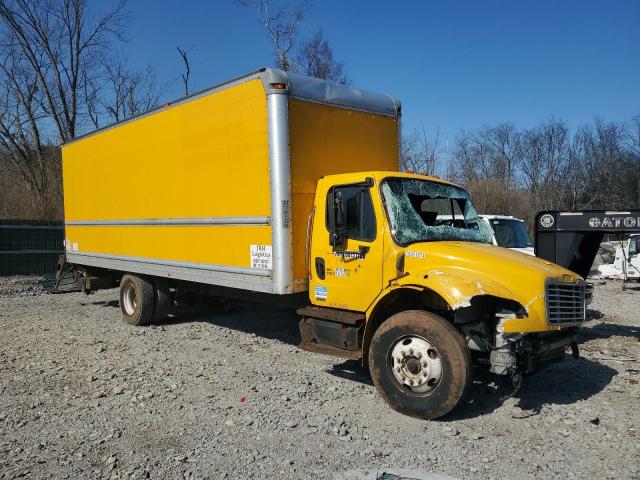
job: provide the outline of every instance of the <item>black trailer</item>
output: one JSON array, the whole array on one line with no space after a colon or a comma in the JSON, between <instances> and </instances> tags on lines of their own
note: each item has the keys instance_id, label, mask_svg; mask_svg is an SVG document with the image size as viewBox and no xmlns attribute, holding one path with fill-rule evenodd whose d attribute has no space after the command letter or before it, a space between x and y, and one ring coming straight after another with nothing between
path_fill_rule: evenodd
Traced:
<instances>
[{"instance_id":1,"label":"black trailer","mask_svg":"<svg viewBox=\"0 0 640 480\"><path fill-rule=\"evenodd\" d=\"M634 233L640 233L640 209L623 210L542 211L537 214L535 224L535 252L537 256L551 261L577 273L585 278L588 276L603 238L606 234L623 235Z\"/></svg>"}]
</instances>

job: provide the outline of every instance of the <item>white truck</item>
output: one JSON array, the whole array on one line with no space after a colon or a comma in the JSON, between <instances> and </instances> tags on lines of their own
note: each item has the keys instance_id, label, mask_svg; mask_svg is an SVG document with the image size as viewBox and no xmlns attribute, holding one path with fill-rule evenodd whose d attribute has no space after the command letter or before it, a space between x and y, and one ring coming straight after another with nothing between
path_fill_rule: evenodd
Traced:
<instances>
[{"instance_id":1,"label":"white truck","mask_svg":"<svg viewBox=\"0 0 640 480\"><path fill-rule=\"evenodd\" d=\"M480 218L485 221L494 233L493 240L493 244L531 255L535 257L534 244L523 220L512 216L498 215L480 215Z\"/></svg>"},{"instance_id":2,"label":"white truck","mask_svg":"<svg viewBox=\"0 0 640 480\"><path fill-rule=\"evenodd\" d=\"M640 249L640 234L635 234L630 236L626 245L616 247L616 253L614 263L613 262L614 267L622 273L622 277L625 281L634 280L640 281L640 259L638 256Z\"/></svg>"}]
</instances>

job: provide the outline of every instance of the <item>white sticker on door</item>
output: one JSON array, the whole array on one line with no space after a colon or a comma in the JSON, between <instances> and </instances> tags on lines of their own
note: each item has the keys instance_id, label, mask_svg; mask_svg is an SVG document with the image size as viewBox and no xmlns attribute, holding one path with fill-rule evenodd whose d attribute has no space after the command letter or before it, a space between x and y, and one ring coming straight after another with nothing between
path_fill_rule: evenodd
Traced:
<instances>
[{"instance_id":1,"label":"white sticker on door","mask_svg":"<svg viewBox=\"0 0 640 480\"><path fill-rule=\"evenodd\" d=\"M251 268L270 270L272 269L272 245L250 245Z\"/></svg>"}]
</instances>

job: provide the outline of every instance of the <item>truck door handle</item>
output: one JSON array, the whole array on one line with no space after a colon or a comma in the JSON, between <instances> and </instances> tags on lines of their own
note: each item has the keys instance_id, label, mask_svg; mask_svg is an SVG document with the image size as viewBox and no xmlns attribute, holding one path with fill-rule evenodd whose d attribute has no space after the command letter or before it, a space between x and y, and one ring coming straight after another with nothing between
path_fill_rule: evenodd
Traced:
<instances>
[{"instance_id":1,"label":"truck door handle","mask_svg":"<svg viewBox=\"0 0 640 480\"><path fill-rule=\"evenodd\" d=\"M315 267L316 273L317 275L320 280L324 280L325 278L325 263L324 258L320 257L316 257L315 260Z\"/></svg>"}]
</instances>

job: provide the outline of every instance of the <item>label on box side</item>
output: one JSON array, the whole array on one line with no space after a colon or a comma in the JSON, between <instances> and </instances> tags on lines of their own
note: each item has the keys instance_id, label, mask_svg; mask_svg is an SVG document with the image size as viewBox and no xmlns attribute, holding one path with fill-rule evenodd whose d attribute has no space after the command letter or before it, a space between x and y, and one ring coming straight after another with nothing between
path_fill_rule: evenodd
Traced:
<instances>
[{"instance_id":1,"label":"label on box side","mask_svg":"<svg viewBox=\"0 0 640 480\"><path fill-rule=\"evenodd\" d=\"M250 256L251 268L270 270L272 269L272 245L250 245Z\"/></svg>"}]
</instances>

